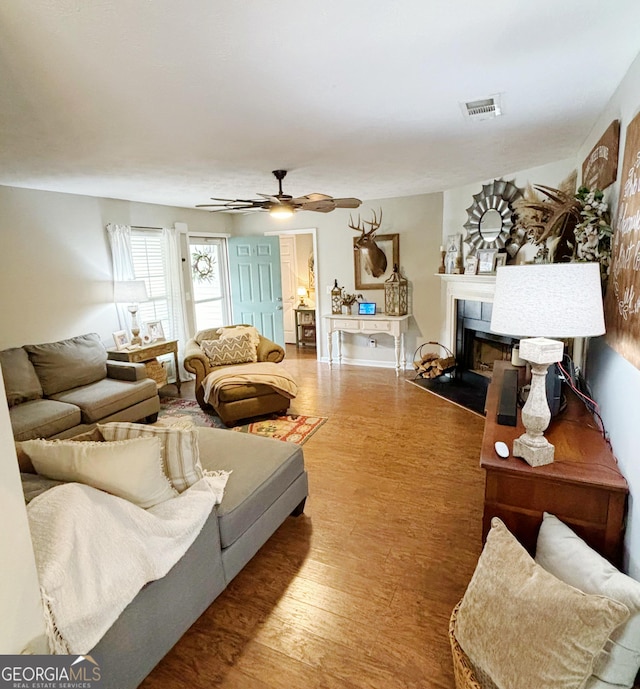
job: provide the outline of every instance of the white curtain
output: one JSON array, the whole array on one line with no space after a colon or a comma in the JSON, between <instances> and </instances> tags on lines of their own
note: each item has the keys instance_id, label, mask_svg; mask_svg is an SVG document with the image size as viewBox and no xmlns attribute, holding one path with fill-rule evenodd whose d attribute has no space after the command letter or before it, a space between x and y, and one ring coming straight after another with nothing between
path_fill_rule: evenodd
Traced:
<instances>
[{"instance_id":1,"label":"white curtain","mask_svg":"<svg viewBox=\"0 0 640 689\"><path fill-rule=\"evenodd\" d=\"M114 282L124 280L133 280L135 277L132 257L131 238L131 227L126 225L107 224L107 231L112 255L113 277ZM124 330L129 330L129 318L126 304L116 304L120 328Z\"/></svg>"},{"instance_id":2,"label":"white curtain","mask_svg":"<svg viewBox=\"0 0 640 689\"><path fill-rule=\"evenodd\" d=\"M182 365L188 331L184 309L184 301L181 274L181 260L179 242L179 234L174 228L162 228L164 262L166 269L165 277L170 332L165 333L166 337L178 340L178 357L181 380L191 380L194 376L186 371ZM132 255L131 234L131 226L108 224L107 229L112 254L113 272L114 281L135 279L135 274ZM128 311L126 305L117 304L117 308L121 329L128 329L129 323Z\"/></svg>"},{"instance_id":3,"label":"white curtain","mask_svg":"<svg viewBox=\"0 0 640 689\"><path fill-rule=\"evenodd\" d=\"M180 376L181 380L193 379L193 375L185 370L183 365L185 348L188 330L184 308L184 293L182 279L180 241L180 233L174 228L163 228L163 238L165 258L165 263L167 267L166 282L168 306L171 324L174 331L171 336L178 341L178 357L180 368Z\"/></svg>"}]
</instances>

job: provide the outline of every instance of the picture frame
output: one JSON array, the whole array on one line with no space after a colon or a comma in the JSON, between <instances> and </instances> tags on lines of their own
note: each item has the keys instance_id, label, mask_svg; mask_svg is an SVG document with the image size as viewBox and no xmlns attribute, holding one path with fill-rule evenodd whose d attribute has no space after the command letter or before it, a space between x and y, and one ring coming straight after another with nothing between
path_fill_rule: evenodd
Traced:
<instances>
[{"instance_id":1,"label":"picture frame","mask_svg":"<svg viewBox=\"0 0 640 689\"><path fill-rule=\"evenodd\" d=\"M119 352L125 349L129 346L130 342L127 332L124 330L112 332L112 334L116 348Z\"/></svg>"},{"instance_id":2,"label":"picture frame","mask_svg":"<svg viewBox=\"0 0 640 689\"><path fill-rule=\"evenodd\" d=\"M456 270L459 255L457 251L448 251L445 256L445 274L454 274Z\"/></svg>"},{"instance_id":3,"label":"picture frame","mask_svg":"<svg viewBox=\"0 0 640 689\"><path fill-rule=\"evenodd\" d=\"M495 258L498 252L498 249L481 249L477 251L478 265L477 274L484 274L493 273L495 270Z\"/></svg>"},{"instance_id":4,"label":"picture frame","mask_svg":"<svg viewBox=\"0 0 640 689\"><path fill-rule=\"evenodd\" d=\"M468 256L465 262L465 266L464 273L466 275L476 275L478 270L478 257L474 255L472 256Z\"/></svg>"},{"instance_id":5,"label":"picture frame","mask_svg":"<svg viewBox=\"0 0 640 689\"><path fill-rule=\"evenodd\" d=\"M504 252L499 252L495 255L494 262L494 272L498 267L505 266L507 261L507 254Z\"/></svg>"},{"instance_id":6,"label":"picture frame","mask_svg":"<svg viewBox=\"0 0 640 689\"><path fill-rule=\"evenodd\" d=\"M356 247L357 237L353 238L354 252L354 261L355 287L356 291L372 289L384 289L384 282L392 275L394 265L400 265L399 252L399 233L387 234L376 235L375 240L376 245L383 251L387 259L387 266L385 272L380 277L374 277L366 272L364 268L364 261L361 260L361 252Z\"/></svg>"},{"instance_id":7,"label":"picture frame","mask_svg":"<svg viewBox=\"0 0 640 689\"><path fill-rule=\"evenodd\" d=\"M299 320L301 325L308 325L313 324L314 320L314 313L311 311L302 311L299 316Z\"/></svg>"},{"instance_id":8,"label":"picture frame","mask_svg":"<svg viewBox=\"0 0 640 689\"><path fill-rule=\"evenodd\" d=\"M462 249L462 233L452 234L447 236L446 251L449 252L455 252L459 253Z\"/></svg>"},{"instance_id":9,"label":"picture frame","mask_svg":"<svg viewBox=\"0 0 640 689\"><path fill-rule=\"evenodd\" d=\"M165 336L161 320L157 320L155 321L148 321L144 323L145 331L149 338L150 342L163 341L165 340Z\"/></svg>"}]
</instances>

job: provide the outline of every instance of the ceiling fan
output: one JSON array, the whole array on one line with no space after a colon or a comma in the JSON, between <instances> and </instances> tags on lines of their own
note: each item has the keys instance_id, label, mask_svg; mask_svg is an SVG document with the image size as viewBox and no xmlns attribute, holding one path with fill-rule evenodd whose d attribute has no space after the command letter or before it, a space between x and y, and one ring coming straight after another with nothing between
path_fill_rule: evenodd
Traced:
<instances>
[{"instance_id":1,"label":"ceiling fan","mask_svg":"<svg viewBox=\"0 0 640 689\"><path fill-rule=\"evenodd\" d=\"M201 204L195 207L200 208L208 208L212 212L222 212L263 210L268 212L275 217L289 217L295 212L302 210L327 213L337 208L357 208L362 204L361 200L354 198L334 198L325 194L313 193L295 198L282 192L282 181L287 174L287 170L274 170L272 173L278 181L279 189L276 195L257 194L263 198L250 200L242 199L231 200L212 197L212 201L219 202L212 204Z\"/></svg>"}]
</instances>

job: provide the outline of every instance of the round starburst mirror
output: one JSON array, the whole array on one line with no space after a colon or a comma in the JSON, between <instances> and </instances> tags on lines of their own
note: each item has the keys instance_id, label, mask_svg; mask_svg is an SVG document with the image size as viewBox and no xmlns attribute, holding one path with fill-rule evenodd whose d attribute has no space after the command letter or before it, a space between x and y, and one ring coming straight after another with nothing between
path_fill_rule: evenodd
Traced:
<instances>
[{"instance_id":1,"label":"round starburst mirror","mask_svg":"<svg viewBox=\"0 0 640 689\"><path fill-rule=\"evenodd\" d=\"M504 249L515 223L513 202L522 196L521 190L511 182L503 180L495 180L490 183L482 186L482 191L473 196L474 202L466 211L468 215L468 220L464 227L467 232L465 242L469 244L469 255L474 255L478 249Z\"/></svg>"}]
</instances>

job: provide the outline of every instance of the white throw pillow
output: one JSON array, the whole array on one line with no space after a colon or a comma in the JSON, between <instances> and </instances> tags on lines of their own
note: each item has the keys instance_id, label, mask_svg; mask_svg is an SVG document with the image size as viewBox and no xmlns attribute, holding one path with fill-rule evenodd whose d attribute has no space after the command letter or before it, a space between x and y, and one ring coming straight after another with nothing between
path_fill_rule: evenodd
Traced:
<instances>
[{"instance_id":1,"label":"white throw pillow","mask_svg":"<svg viewBox=\"0 0 640 689\"><path fill-rule=\"evenodd\" d=\"M160 449L164 471L174 488L180 493L193 485L204 476L199 457L198 432L192 423L188 428L173 426L153 426L142 424L122 422L113 422L97 425L106 441L117 441L142 437L155 437L159 439L161 444Z\"/></svg>"},{"instance_id":2,"label":"white throw pillow","mask_svg":"<svg viewBox=\"0 0 640 689\"><path fill-rule=\"evenodd\" d=\"M251 337L252 342L257 349L260 342L260 336L258 330L254 326L244 325L239 325L235 326L226 326L218 329L217 333L220 339L225 339L248 333Z\"/></svg>"},{"instance_id":3,"label":"white throw pillow","mask_svg":"<svg viewBox=\"0 0 640 689\"><path fill-rule=\"evenodd\" d=\"M31 440L22 442L22 448L27 454L37 472L45 477L62 481L83 483L125 499L143 508L147 508L169 499L176 497L177 493L163 473L159 438L139 438L114 443L98 442L79 442L68 440Z\"/></svg>"},{"instance_id":4,"label":"white throw pillow","mask_svg":"<svg viewBox=\"0 0 640 689\"><path fill-rule=\"evenodd\" d=\"M586 593L603 595L623 603L630 611L630 619L614 631L594 665L593 676L585 685L586 689L605 686L631 688L640 665L640 583L624 574L592 549L566 525L553 515L545 513L538 537L535 561L541 566L559 579Z\"/></svg>"},{"instance_id":5,"label":"white throw pillow","mask_svg":"<svg viewBox=\"0 0 640 689\"><path fill-rule=\"evenodd\" d=\"M211 366L230 365L244 363L253 363L257 361L257 351L252 339L251 334L247 332L233 337L227 337L216 340L204 340L201 344L202 350L209 359Z\"/></svg>"}]
</instances>

